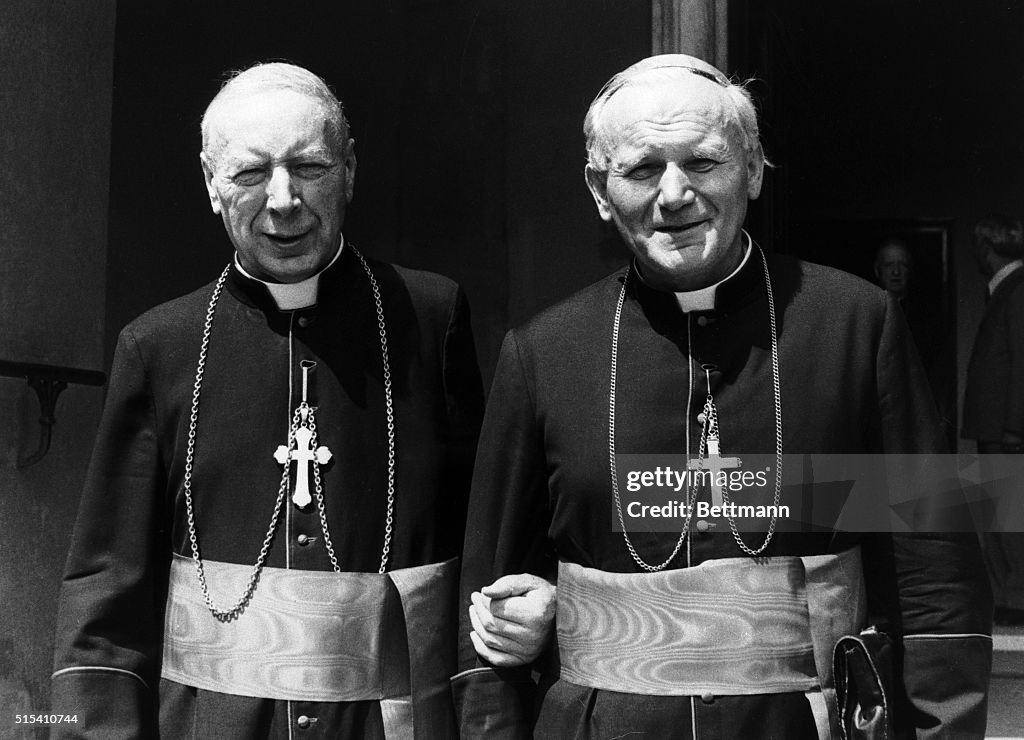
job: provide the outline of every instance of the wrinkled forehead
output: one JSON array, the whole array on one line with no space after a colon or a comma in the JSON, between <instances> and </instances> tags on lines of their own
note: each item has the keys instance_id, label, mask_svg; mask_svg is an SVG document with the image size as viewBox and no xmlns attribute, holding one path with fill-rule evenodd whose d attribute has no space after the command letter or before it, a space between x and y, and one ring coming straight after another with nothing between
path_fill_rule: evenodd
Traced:
<instances>
[{"instance_id":1,"label":"wrinkled forehead","mask_svg":"<svg viewBox=\"0 0 1024 740\"><path fill-rule=\"evenodd\" d=\"M285 139L304 140L320 137L328 146L327 135L329 113L322 101L297 91L286 89L269 89L224 96L216 100L207 113L209 144L216 152L229 148L260 148L272 142L280 143Z\"/></svg>"},{"instance_id":2,"label":"wrinkled forehead","mask_svg":"<svg viewBox=\"0 0 1024 740\"><path fill-rule=\"evenodd\" d=\"M717 137L732 145L736 144L741 136L738 114L733 103L721 85L685 69L657 68L636 76L628 81L607 100L598 122L599 134L609 146L621 142L637 129L650 129L656 131L670 131L675 127L697 126L711 137Z\"/></svg>"},{"instance_id":3,"label":"wrinkled forehead","mask_svg":"<svg viewBox=\"0 0 1024 740\"><path fill-rule=\"evenodd\" d=\"M890 242L882 246L878 252L878 262L885 262L898 260L908 262L911 260L911 254L909 248L901 242Z\"/></svg>"}]
</instances>

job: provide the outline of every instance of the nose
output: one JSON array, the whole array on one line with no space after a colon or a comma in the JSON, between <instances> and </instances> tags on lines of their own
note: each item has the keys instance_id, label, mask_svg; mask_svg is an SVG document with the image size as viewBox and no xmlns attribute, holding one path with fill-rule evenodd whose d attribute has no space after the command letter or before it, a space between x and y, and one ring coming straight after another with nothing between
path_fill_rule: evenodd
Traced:
<instances>
[{"instance_id":1,"label":"nose","mask_svg":"<svg viewBox=\"0 0 1024 740\"><path fill-rule=\"evenodd\" d=\"M291 176L286 167L280 166L273 169L267 185L267 209L278 215L288 215L300 206L300 201L297 190Z\"/></svg>"},{"instance_id":2,"label":"nose","mask_svg":"<svg viewBox=\"0 0 1024 740\"><path fill-rule=\"evenodd\" d=\"M676 210L692 203L696 199L688 176L679 166L670 162L666 167L659 182L659 188L658 205L667 210Z\"/></svg>"}]
</instances>

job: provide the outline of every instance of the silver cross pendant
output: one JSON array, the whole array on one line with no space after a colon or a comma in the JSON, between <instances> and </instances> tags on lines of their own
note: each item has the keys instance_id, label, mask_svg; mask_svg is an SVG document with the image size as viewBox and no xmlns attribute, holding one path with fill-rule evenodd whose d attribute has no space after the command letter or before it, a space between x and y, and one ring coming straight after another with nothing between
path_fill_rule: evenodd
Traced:
<instances>
[{"instance_id":1,"label":"silver cross pendant","mask_svg":"<svg viewBox=\"0 0 1024 740\"><path fill-rule=\"evenodd\" d=\"M295 506L302 508L308 505L312 499L309 488L309 472L310 464L315 466L326 464L332 457L331 451L325 446L315 447L315 422L313 408L309 406L307 401L308 373L317 363L304 361L302 365L303 377L302 400L296 411L298 426L293 421L293 431L288 445L280 445L273 455L279 464L286 465L292 461L296 462L296 476L292 499Z\"/></svg>"}]
</instances>

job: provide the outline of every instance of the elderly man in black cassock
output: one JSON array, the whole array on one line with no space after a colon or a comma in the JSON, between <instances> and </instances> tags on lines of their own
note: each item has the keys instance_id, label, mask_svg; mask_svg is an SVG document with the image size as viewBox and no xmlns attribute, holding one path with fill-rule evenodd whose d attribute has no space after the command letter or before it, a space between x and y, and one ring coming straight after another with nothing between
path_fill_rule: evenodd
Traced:
<instances>
[{"instance_id":1,"label":"elderly man in black cassock","mask_svg":"<svg viewBox=\"0 0 1024 740\"><path fill-rule=\"evenodd\" d=\"M726 514L714 520L689 516L674 533L657 533L623 516L626 478L616 467L617 453L677 454L704 470L732 454L759 453L781 461L783 454L941 453L941 426L896 300L858 277L764 252L742 228L748 203L760 194L765 164L754 107L747 93L712 66L690 56L668 55L644 60L612 78L595 99L586 117L587 181L602 219L614 224L633 255L632 263L507 333L481 432L468 517L464 567L460 673L453 683L464 736L561 738L840 738L841 728L831 660L836 639L866 627L867 603L889 606L899 682L881 716L922 737L982 738L991 652L989 594L974 534L872 534L779 527L775 519L745 529ZM509 576L538 592L558 580L554 647L546 655L523 649L518 613L491 583ZM781 471L775 469L758 504L780 504ZM709 493L692 485L682 493L692 504Z\"/></svg>"},{"instance_id":2,"label":"elderly man in black cassock","mask_svg":"<svg viewBox=\"0 0 1024 740\"><path fill-rule=\"evenodd\" d=\"M482 392L464 293L448 278L374 261L342 237L342 224L354 187L356 156L341 104L320 77L288 63L254 65L228 81L204 113L201 161L212 210L221 216L236 253L217 280L196 292L156 308L126 326L119 338L108 397L75 529L61 595L51 706L76 720L60 726L60 735L102 738L455 737L449 680L454 671L457 576L472 459L482 408Z\"/></svg>"}]
</instances>

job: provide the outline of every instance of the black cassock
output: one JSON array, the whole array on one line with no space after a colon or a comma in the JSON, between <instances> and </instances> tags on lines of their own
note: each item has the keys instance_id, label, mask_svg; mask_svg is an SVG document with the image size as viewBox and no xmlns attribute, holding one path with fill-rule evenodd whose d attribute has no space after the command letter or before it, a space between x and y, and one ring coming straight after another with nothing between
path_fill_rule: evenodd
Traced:
<instances>
[{"instance_id":1,"label":"black cassock","mask_svg":"<svg viewBox=\"0 0 1024 740\"><path fill-rule=\"evenodd\" d=\"M171 553L191 559L192 554L182 486L194 380L211 285L150 311L124 328L117 347L106 406L84 492L62 589L53 688L53 711L78 715L79 723L65 730L97 737L157 737L158 723L162 737L349 737L383 737L378 702L275 701L189 687L160 678L164 610ZM308 385L309 403L316 407L319 443L333 451L333 460L321 468L328 530L342 571L377 573L386 534L388 438L380 334L371 283L347 246L338 260L321 275L317 306L280 312L265 286L232 268L215 313L201 394L192 483L196 525L203 560L253 566L266 535L283 470L273 454L284 443L302 390L301 361L316 361ZM465 299L457 285L444 277L370 261L380 289L386 325L394 399L396 489L388 571L444 561L460 554L470 472L482 408L482 392ZM331 571L316 503L299 510L288 498L266 560L268 568ZM212 588L212 597L223 609L242 595ZM194 572L188 586L199 589Z\"/></svg>"},{"instance_id":2,"label":"black cassock","mask_svg":"<svg viewBox=\"0 0 1024 740\"><path fill-rule=\"evenodd\" d=\"M553 580L559 560L614 573L641 573L614 526L609 466L609 372L615 307L625 274L624 268L507 334L488 403L474 476L467 529L462 592L461 676L455 681L464 730L496 737L521 737L537 715L537 738L690 737L717 738L818 737L807 700L799 693L707 697L655 696L587 688L558 678L557 662L550 654L538 662L539 689L534 693L523 670L486 671L467 638L469 594L503 575L527 571ZM776 256L769 261L777 317L785 453L934 453L944 449L936 414L903 317L887 294L852 275ZM768 299L760 256L756 248L741 270L718 288L713 311L683 314L674 295L649 289L632 269L622 310L617 363L616 452L679 454L686 452L687 390L693 376L689 455L697 455L707 382L702 365L714 365L710 378L725 453L775 453L775 419ZM869 598L874 610L889 612L889 629L921 639L905 640L904 684L913 706L903 705L897 721L957 737L981 736L990 657L990 599L974 535L893 536L884 534L779 532L764 554L806 556L863 547ZM696 533L668 568L693 564L743 556L723 520L717 529ZM636 532L631 540L648 563L659 563L671 553L679 533ZM765 535L747 532L744 539L756 549Z\"/></svg>"}]
</instances>

